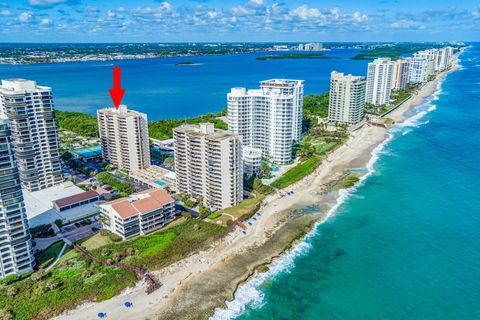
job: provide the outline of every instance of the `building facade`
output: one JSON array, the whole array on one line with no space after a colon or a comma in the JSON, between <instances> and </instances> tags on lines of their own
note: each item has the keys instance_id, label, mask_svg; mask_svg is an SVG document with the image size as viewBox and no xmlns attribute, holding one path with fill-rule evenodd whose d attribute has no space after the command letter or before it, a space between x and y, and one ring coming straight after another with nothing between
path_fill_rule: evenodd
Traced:
<instances>
[{"instance_id":1,"label":"building facade","mask_svg":"<svg viewBox=\"0 0 480 320\"><path fill-rule=\"evenodd\" d=\"M392 90L397 90L404 89L408 87L408 79L409 81L408 75L410 60L408 59L401 59L394 61L392 76Z\"/></svg>"},{"instance_id":2,"label":"building facade","mask_svg":"<svg viewBox=\"0 0 480 320\"><path fill-rule=\"evenodd\" d=\"M243 147L243 152L244 174L248 177L256 176L260 171L262 165L263 159L262 155L262 151L263 150L250 147Z\"/></svg>"},{"instance_id":3,"label":"building facade","mask_svg":"<svg viewBox=\"0 0 480 320\"><path fill-rule=\"evenodd\" d=\"M244 88L233 88L227 96L228 104L228 127L230 132L238 134L243 145L262 150L263 155L271 161L280 164L285 164L291 161L293 143L301 139L302 125L304 80L274 79L260 82L260 89L248 90Z\"/></svg>"},{"instance_id":4,"label":"building facade","mask_svg":"<svg viewBox=\"0 0 480 320\"><path fill-rule=\"evenodd\" d=\"M368 64L368 68L366 88L366 94L365 98L367 103L370 103L374 105L386 105L390 103L390 96L392 88L392 79L394 63L390 58L378 58Z\"/></svg>"},{"instance_id":5,"label":"building facade","mask_svg":"<svg viewBox=\"0 0 480 320\"><path fill-rule=\"evenodd\" d=\"M123 170L131 171L144 169L150 165L150 154L148 132L148 124L146 114L127 109L126 105L120 105L118 109L113 108L109 108L98 110L97 113L102 151L102 155L104 160Z\"/></svg>"},{"instance_id":6,"label":"building facade","mask_svg":"<svg viewBox=\"0 0 480 320\"><path fill-rule=\"evenodd\" d=\"M415 57L410 60L409 71L409 82L413 84L422 83L428 80L428 61L426 58L422 57Z\"/></svg>"},{"instance_id":7,"label":"building facade","mask_svg":"<svg viewBox=\"0 0 480 320\"><path fill-rule=\"evenodd\" d=\"M10 137L11 133L8 124L8 120L2 119L0 122L0 224L0 279L15 274L19 274L32 271L35 264L28 224L22 191L20 177L15 163L13 150Z\"/></svg>"},{"instance_id":8,"label":"building facade","mask_svg":"<svg viewBox=\"0 0 480 320\"><path fill-rule=\"evenodd\" d=\"M0 89L0 106L1 114L9 119L13 146L23 189L31 191L38 191L61 183L63 179L59 149L58 132L54 115L54 108L51 88L37 85L35 81L20 79L3 80Z\"/></svg>"},{"instance_id":9,"label":"building facade","mask_svg":"<svg viewBox=\"0 0 480 320\"><path fill-rule=\"evenodd\" d=\"M242 145L237 135L223 130L215 129L212 123L203 123L198 125L184 125L174 129L174 148L177 191L192 197L202 197L204 205L212 209L218 210L233 206L243 200L243 180Z\"/></svg>"},{"instance_id":10,"label":"building facade","mask_svg":"<svg viewBox=\"0 0 480 320\"><path fill-rule=\"evenodd\" d=\"M334 71L331 75L330 91L328 117L330 123L345 123L351 125L355 124L363 120L364 116L365 99L366 81L365 77L349 75Z\"/></svg>"},{"instance_id":11,"label":"building facade","mask_svg":"<svg viewBox=\"0 0 480 320\"><path fill-rule=\"evenodd\" d=\"M124 240L135 236L144 235L159 229L175 219L175 215L174 200L165 189L150 189L139 193L133 194L128 197L114 200L99 205L102 218L102 227L118 235Z\"/></svg>"}]
</instances>

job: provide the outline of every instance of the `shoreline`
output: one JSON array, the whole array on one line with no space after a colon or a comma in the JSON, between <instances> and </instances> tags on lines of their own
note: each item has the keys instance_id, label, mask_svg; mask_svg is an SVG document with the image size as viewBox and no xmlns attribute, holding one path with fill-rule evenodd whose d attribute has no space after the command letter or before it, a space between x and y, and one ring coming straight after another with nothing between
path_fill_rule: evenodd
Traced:
<instances>
[{"instance_id":1,"label":"shoreline","mask_svg":"<svg viewBox=\"0 0 480 320\"><path fill-rule=\"evenodd\" d=\"M338 180L345 170L362 168L366 173L362 174L361 181L365 180L372 171L370 167L376 159L378 150L389 141L390 134L387 129L367 124L352 133L347 142L332 152L312 174L283 191L295 191L294 195L282 198L277 195L268 196L261 210L262 214L247 231L247 235L243 235L239 230L233 231L206 251L197 253L164 269L153 272L163 283L162 288L147 296L141 282L133 288L128 288L121 294L109 300L98 303L86 303L54 319L76 319L95 318L98 312L107 312L109 318L120 319L208 319L218 307L217 312L221 312L229 301L235 298L235 294L244 283L250 279L261 266L270 265L291 248L295 249L297 243L307 235L314 234L315 226L330 218L346 197L349 191L328 190L328 185ZM438 74L435 79L428 83L414 96L388 115L397 124L405 121L413 108L424 103L436 90L447 74L459 69L458 54L451 70ZM132 301L134 307L127 310L121 307L126 300ZM309 213L309 209L318 213Z\"/></svg>"}]
</instances>

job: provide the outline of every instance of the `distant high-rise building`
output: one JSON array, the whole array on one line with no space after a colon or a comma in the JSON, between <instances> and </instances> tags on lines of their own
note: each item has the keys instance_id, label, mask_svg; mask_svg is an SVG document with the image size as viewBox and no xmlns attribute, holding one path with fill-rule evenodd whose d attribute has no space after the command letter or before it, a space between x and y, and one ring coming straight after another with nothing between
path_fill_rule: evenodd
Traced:
<instances>
[{"instance_id":1,"label":"distant high-rise building","mask_svg":"<svg viewBox=\"0 0 480 320\"><path fill-rule=\"evenodd\" d=\"M142 170L150 165L150 155L147 118L146 114L127 109L126 105L120 105L118 109L113 108L109 108L98 110L97 114L103 158L108 162L126 171Z\"/></svg>"},{"instance_id":2,"label":"distant high-rise building","mask_svg":"<svg viewBox=\"0 0 480 320\"><path fill-rule=\"evenodd\" d=\"M237 135L223 130L215 129L212 123L202 123L198 125L184 125L174 129L174 153L177 190L191 197L202 197L204 206L218 210L233 206L243 200L243 178L242 145Z\"/></svg>"},{"instance_id":3,"label":"distant high-rise building","mask_svg":"<svg viewBox=\"0 0 480 320\"><path fill-rule=\"evenodd\" d=\"M365 77L348 75L334 71L331 74L330 93L329 102L328 118L330 122L339 123L345 123L351 125L358 123L363 119L364 115L365 99L366 81Z\"/></svg>"},{"instance_id":4,"label":"distant high-rise building","mask_svg":"<svg viewBox=\"0 0 480 320\"><path fill-rule=\"evenodd\" d=\"M410 58L409 73L409 82L412 83L421 83L427 81L428 77L428 59L423 57L415 57L411 59Z\"/></svg>"},{"instance_id":5,"label":"distant high-rise building","mask_svg":"<svg viewBox=\"0 0 480 320\"><path fill-rule=\"evenodd\" d=\"M25 208L20 179L16 164L14 160L14 154L11 142L11 133L9 129L7 119L0 119L0 147L2 156L0 159L0 179L2 182L0 185L0 231L1 235L0 244L0 279L13 274L18 274L32 271L35 264L28 224Z\"/></svg>"},{"instance_id":6,"label":"distant high-rise building","mask_svg":"<svg viewBox=\"0 0 480 320\"><path fill-rule=\"evenodd\" d=\"M306 44L301 44L298 46L298 50L303 51L319 51L323 50L323 46L322 43L308 43Z\"/></svg>"},{"instance_id":7,"label":"distant high-rise building","mask_svg":"<svg viewBox=\"0 0 480 320\"><path fill-rule=\"evenodd\" d=\"M262 150L263 156L276 163L281 164L288 163L292 158L292 148L294 141L299 141L301 137L302 124L304 80L273 79L260 82L260 89L248 90L244 88L232 88L228 96L228 125L229 131L238 134L244 146L248 146Z\"/></svg>"},{"instance_id":8,"label":"distant high-rise building","mask_svg":"<svg viewBox=\"0 0 480 320\"><path fill-rule=\"evenodd\" d=\"M53 101L51 88L37 85L35 81L20 79L3 80L0 89L0 112L10 120L10 127L14 149L22 186L29 191L37 191L61 183L63 179L59 150L59 145L57 127L55 122Z\"/></svg>"},{"instance_id":9,"label":"distant high-rise building","mask_svg":"<svg viewBox=\"0 0 480 320\"><path fill-rule=\"evenodd\" d=\"M438 71L442 71L447 70L451 61L451 59L453 55L453 48L451 47L445 47L440 49L439 48L439 53L437 59L435 69Z\"/></svg>"},{"instance_id":10,"label":"distant high-rise building","mask_svg":"<svg viewBox=\"0 0 480 320\"><path fill-rule=\"evenodd\" d=\"M366 89L366 102L375 105L385 105L390 103L390 97L392 86L392 82L393 66L394 64L390 58L378 58L368 64L368 69Z\"/></svg>"},{"instance_id":11,"label":"distant high-rise building","mask_svg":"<svg viewBox=\"0 0 480 320\"><path fill-rule=\"evenodd\" d=\"M394 90L405 89L408 85L408 76L409 66L410 62L409 59L400 59L395 61L394 62L392 76L392 89Z\"/></svg>"}]
</instances>

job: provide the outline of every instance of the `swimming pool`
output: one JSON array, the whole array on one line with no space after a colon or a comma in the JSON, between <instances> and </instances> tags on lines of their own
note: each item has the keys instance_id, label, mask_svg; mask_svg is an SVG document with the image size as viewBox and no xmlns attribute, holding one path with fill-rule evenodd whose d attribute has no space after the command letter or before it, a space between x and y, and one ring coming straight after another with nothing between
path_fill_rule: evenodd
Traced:
<instances>
[{"instance_id":1,"label":"swimming pool","mask_svg":"<svg viewBox=\"0 0 480 320\"><path fill-rule=\"evenodd\" d=\"M156 180L155 182L154 180L154 183L161 187L163 187L167 184L166 183L160 180Z\"/></svg>"}]
</instances>

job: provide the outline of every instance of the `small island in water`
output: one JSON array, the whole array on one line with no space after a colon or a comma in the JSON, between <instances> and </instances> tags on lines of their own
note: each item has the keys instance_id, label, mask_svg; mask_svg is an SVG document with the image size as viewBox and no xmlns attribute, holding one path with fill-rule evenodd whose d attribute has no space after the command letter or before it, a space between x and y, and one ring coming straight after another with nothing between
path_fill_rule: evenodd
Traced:
<instances>
[{"instance_id":1,"label":"small island in water","mask_svg":"<svg viewBox=\"0 0 480 320\"><path fill-rule=\"evenodd\" d=\"M257 58L254 59L263 61L267 60L286 59L331 59L331 57L321 53L322 54L288 54L272 55L256 57Z\"/></svg>"}]
</instances>

